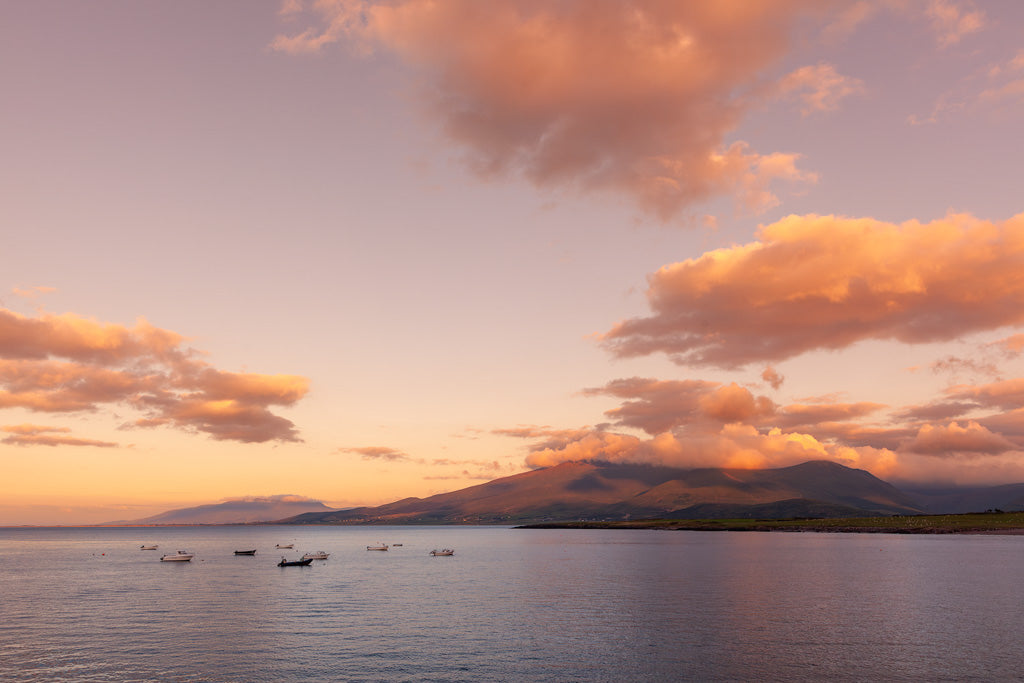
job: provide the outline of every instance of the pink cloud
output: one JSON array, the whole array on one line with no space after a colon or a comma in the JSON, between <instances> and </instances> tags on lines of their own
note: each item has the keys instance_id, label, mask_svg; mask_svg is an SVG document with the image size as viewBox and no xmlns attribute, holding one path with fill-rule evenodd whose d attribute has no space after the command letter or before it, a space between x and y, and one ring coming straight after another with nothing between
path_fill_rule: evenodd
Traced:
<instances>
[{"instance_id":1,"label":"pink cloud","mask_svg":"<svg viewBox=\"0 0 1024 683\"><path fill-rule=\"evenodd\" d=\"M840 101L847 97L865 93L864 82L859 79L838 74L833 64L820 63L816 65L800 67L783 78L778 85L781 95L797 98L801 103L801 112L803 116L836 110L839 106Z\"/></svg>"},{"instance_id":2,"label":"pink cloud","mask_svg":"<svg viewBox=\"0 0 1024 683\"><path fill-rule=\"evenodd\" d=\"M340 452L360 454L363 459L374 459L391 461L410 460L410 456L401 451L387 447L352 447L348 448L339 448Z\"/></svg>"},{"instance_id":3,"label":"pink cloud","mask_svg":"<svg viewBox=\"0 0 1024 683\"><path fill-rule=\"evenodd\" d=\"M12 289L12 293L20 297L28 299L35 299L42 295L52 293L57 291L55 287L41 286L32 286L34 287L22 288L16 287Z\"/></svg>"},{"instance_id":4,"label":"pink cloud","mask_svg":"<svg viewBox=\"0 0 1024 683\"><path fill-rule=\"evenodd\" d=\"M925 224L913 220L899 225L880 221L829 216L791 216L761 228L758 242L716 250L694 259L665 266L651 276L647 297L654 315L620 322L601 338L605 347L618 357L665 353L678 364L738 367L752 362L777 361L818 349L840 349L866 339L896 340L907 343L946 341L971 333L1024 322L1024 282L1014 275L1024 267L1024 213L1002 222L983 221L966 215L952 215Z\"/></svg>"},{"instance_id":5,"label":"pink cloud","mask_svg":"<svg viewBox=\"0 0 1024 683\"><path fill-rule=\"evenodd\" d=\"M974 8L973 3L965 2L955 2L951 0L930 0L926 9L926 13L937 36L940 44L944 47L956 44L967 35L980 31L985 25L986 21L984 13Z\"/></svg>"},{"instance_id":6,"label":"pink cloud","mask_svg":"<svg viewBox=\"0 0 1024 683\"><path fill-rule=\"evenodd\" d=\"M973 421L969 421L965 427L953 421L946 426L936 425L923 425L914 439L904 444L902 449L911 452L928 455L947 456L960 454L989 455L999 454L1020 449L1019 447L1000 435Z\"/></svg>"},{"instance_id":7,"label":"pink cloud","mask_svg":"<svg viewBox=\"0 0 1024 683\"><path fill-rule=\"evenodd\" d=\"M683 2L652 0L604 3L587 0L500 2L407 0L373 3L354 0L321 0L312 6L313 27L277 37L271 47L291 54L314 53L337 41L396 54L419 73L427 110L440 121L447 136L463 149L465 163L483 177L521 175L537 186L588 192L610 190L630 197L644 209L666 219L690 204L718 194L731 193L749 210L761 210L778 202L771 188L775 180L814 182L815 176L796 169L796 154L759 154L741 143L726 144L726 138L757 99L752 94L789 49L790 33L801 18L822 13L821 4L810 0Z\"/></svg>"},{"instance_id":8,"label":"pink cloud","mask_svg":"<svg viewBox=\"0 0 1024 683\"><path fill-rule=\"evenodd\" d=\"M778 390L783 383L785 378L774 369L776 368L769 366L761 373L761 378L770 385L773 389Z\"/></svg>"},{"instance_id":9,"label":"pink cloud","mask_svg":"<svg viewBox=\"0 0 1024 683\"><path fill-rule=\"evenodd\" d=\"M132 328L94 321L74 314L55 315L43 314L33 319L0 308L0 408L22 408L43 412L88 412L115 405L129 406L141 412L143 416L125 425L139 427L168 426L205 433L215 439L251 442L300 440L294 423L269 411L270 406L292 406L308 392L309 380L299 376L224 372L199 359L199 352L184 346L185 337L140 321Z\"/></svg>"},{"instance_id":10,"label":"pink cloud","mask_svg":"<svg viewBox=\"0 0 1024 683\"><path fill-rule=\"evenodd\" d=\"M21 446L82 446L106 448L115 448L120 446L116 443L98 440L77 438L70 435L71 430L67 428L22 424L4 426L0 427L0 431L11 434L0 441L5 444Z\"/></svg>"}]
</instances>

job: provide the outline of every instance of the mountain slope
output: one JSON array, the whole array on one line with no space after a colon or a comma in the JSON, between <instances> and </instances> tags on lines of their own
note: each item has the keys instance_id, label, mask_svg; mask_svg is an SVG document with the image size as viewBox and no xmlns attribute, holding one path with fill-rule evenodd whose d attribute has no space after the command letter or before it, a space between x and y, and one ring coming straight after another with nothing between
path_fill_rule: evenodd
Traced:
<instances>
[{"instance_id":1,"label":"mountain slope","mask_svg":"<svg viewBox=\"0 0 1024 683\"><path fill-rule=\"evenodd\" d=\"M109 523L109 525L212 524L226 524L268 522L305 513L322 513L332 511L320 501L301 499L295 496L273 496L272 497L245 499L172 510L144 519Z\"/></svg>"},{"instance_id":2,"label":"mountain slope","mask_svg":"<svg viewBox=\"0 0 1024 683\"><path fill-rule=\"evenodd\" d=\"M1024 484L1017 483L997 486L945 489L903 489L925 511L938 514L954 514L985 511L991 509L1000 509L1008 512L1024 510Z\"/></svg>"},{"instance_id":3,"label":"mountain slope","mask_svg":"<svg viewBox=\"0 0 1024 683\"><path fill-rule=\"evenodd\" d=\"M727 506L734 512L742 508L802 499L808 503L763 509L806 509L811 502L823 509L845 509L866 514L913 514L921 511L915 500L867 472L824 461L814 461L792 467L767 470L745 470L710 468L688 470L661 466L575 462L537 470L426 498L410 498L380 506L299 515L281 522L305 524L412 523L519 523L527 521L574 519L622 519L657 516L703 504Z\"/></svg>"}]
</instances>

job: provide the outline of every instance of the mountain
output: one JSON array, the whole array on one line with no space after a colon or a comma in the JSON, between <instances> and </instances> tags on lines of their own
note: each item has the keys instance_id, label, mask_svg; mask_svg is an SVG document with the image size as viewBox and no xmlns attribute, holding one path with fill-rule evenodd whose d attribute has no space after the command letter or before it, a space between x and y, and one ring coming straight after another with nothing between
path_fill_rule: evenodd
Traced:
<instances>
[{"instance_id":1,"label":"mountain","mask_svg":"<svg viewBox=\"0 0 1024 683\"><path fill-rule=\"evenodd\" d=\"M999 509L1007 512L1024 510L1024 484L1018 483L998 486L942 489L910 488L903 489L924 511L939 514L953 514L986 511L990 509Z\"/></svg>"},{"instance_id":2,"label":"mountain","mask_svg":"<svg viewBox=\"0 0 1024 683\"><path fill-rule=\"evenodd\" d=\"M716 468L684 469L661 466L588 462L573 462L527 472L423 499L409 498L381 506L307 513L279 521L292 524L439 523L517 523L574 519L613 520L676 515L689 517L717 510L737 517L814 516L815 509L827 516L913 514L922 512L918 501L867 472L826 461L813 461L781 469L749 470Z\"/></svg>"},{"instance_id":3,"label":"mountain","mask_svg":"<svg viewBox=\"0 0 1024 683\"><path fill-rule=\"evenodd\" d=\"M267 522L306 513L324 513L333 510L321 502L290 495L256 497L172 510L144 519L109 523L108 525L130 525L225 524Z\"/></svg>"}]
</instances>

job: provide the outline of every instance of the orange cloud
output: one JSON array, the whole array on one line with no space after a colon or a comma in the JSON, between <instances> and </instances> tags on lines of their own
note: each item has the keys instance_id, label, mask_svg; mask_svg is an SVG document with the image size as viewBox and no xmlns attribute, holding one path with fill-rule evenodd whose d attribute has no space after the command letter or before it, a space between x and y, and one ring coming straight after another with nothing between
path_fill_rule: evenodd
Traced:
<instances>
[{"instance_id":1,"label":"orange cloud","mask_svg":"<svg viewBox=\"0 0 1024 683\"><path fill-rule=\"evenodd\" d=\"M293 422L270 412L269 406L292 406L308 392L309 380L298 376L223 372L198 359L199 352L183 346L185 337L140 321L132 328L98 322L72 314L56 315L43 314L32 319L0 308L0 409L17 407L42 412L95 411L104 406L125 405L140 411L143 416L126 426L147 427L166 425L207 434L215 439L248 442L300 440Z\"/></svg>"},{"instance_id":2,"label":"orange cloud","mask_svg":"<svg viewBox=\"0 0 1024 683\"><path fill-rule=\"evenodd\" d=\"M984 13L973 8L972 3L960 3L949 0L930 0L926 12L932 26L938 37L940 45L946 47L957 43L965 36L979 31L983 28L986 22Z\"/></svg>"},{"instance_id":3,"label":"orange cloud","mask_svg":"<svg viewBox=\"0 0 1024 683\"><path fill-rule=\"evenodd\" d=\"M602 387L585 389L584 396L610 395L623 400L619 407L605 411L618 427L643 429L646 438L611 430L608 426L561 429L528 426L494 432L530 441L526 462L529 467L549 466L563 462L588 460L663 465L685 468L706 467L760 468L785 466L813 459L826 459L910 482L993 483L996 473L1024 471L1024 379L1003 381L981 386L960 386L947 390L947 401L889 411L885 404L865 402L842 403L832 396L781 406L735 383L723 384L699 380L669 381L635 377L613 381ZM961 473L955 467L934 466L938 459L969 463ZM959 422L954 419L984 409L997 411L986 416ZM981 456L990 462L986 467L971 464Z\"/></svg>"},{"instance_id":4,"label":"orange cloud","mask_svg":"<svg viewBox=\"0 0 1024 683\"><path fill-rule=\"evenodd\" d=\"M404 460L409 460L410 456L403 452L398 450L386 447L352 447L348 448L340 448L339 452L353 453L361 455L363 459L375 459L391 461Z\"/></svg>"},{"instance_id":5,"label":"orange cloud","mask_svg":"<svg viewBox=\"0 0 1024 683\"><path fill-rule=\"evenodd\" d=\"M925 224L913 220L899 225L880 221L829 216L791 216L761 228L758 242L716 250L694 259L666 266L649 277L648 301L654 315L620 322L601 338L604 345L617 357L663 352L679 364L736 367L752 362L779 361L814 349L839 349L869 338L916 343L952 340L970 333L1024 322L1024 282L1016 276L1024 266L1024 213L1005 221L996 223L954 214Z\"/></svg>"},{"instance_id":6,"label":"orange cloud","mask_svg":"<svg viewBox=\"0 0 1024 683\"><path fill-rule=\"evenodd\" d=\"M481 3L476 0L395 0L375 3L356 0L320 0L313 5L313 27L274 39L272 48L292 54L314 53L343 40L363 49L376 48L397 54L420 73L428 110L441 121L446 134L464 150L466 164L484 177L522 175L537 186L587 191L612 190L633 198L642 208L666 219L691 203L722 193L733 193L748 209L759 210L778 203L770 187L775 180L814 182L814 175L797 170L795 154L757 154L741 143L726 145L725 140L754 102L765 73L787 53L790 33L801 18L824 12L821 3L810 0L679 2L660 0L597 2L586 0ZM824 86L817 78L822 107L841 97L839 85Z\"/></svg>"},{"instance_id":7,"label":"orange cloud","mask_svg":"<svg viewBox=\"0 0 1024 683\"><path fill-rule=\"evenodd\" d=\"M852 95L865 93L864 83L860 79L844 76L838 73L832 64L820 63L816 65L800 67L786 76L779 82L779 90L782 95L798 98L802 104L801 113L806 116L816 113L832 111L837 109L841 100Z\"/></svg>"},{"instance_id":8,"label":"orange cloud","mask_svg":"<svg viewBox=\"0 0 1024 683\"><path fill-rule=\"evenodd\" d=\"M86 446L106 448L114 448L119 447L118 443L67 436L72 431L68 428L42 426L28 424L1 426L0 430L12 435L0 440L0 443L21 446Z\"/></svg>"},{"instance_id":9,"label":"orange cloud","mask_svg":"<svg viewBox=\"0 0 1024 683\"><path fill-rule=\"evenodd\" d=\"M45 286L32 286L34 287L22 288L16 287L11 290L14 295L28 299L34 299L41 295L56 292L56 288Z\"/></svg>"},{"instance_id":10,"label":"orange cloud","mask_svg":"<svg viewBox=\"0 0 1024 683\"><path fill-rule=\"evenodd\" d=\"M761 378L770 385L773 389L778 390L786 379L774 369L776 368L769 366L761 373Z\"/></svg>"},{"instance_id":11,"label":"orange cloud","mask_svg":"<svg viewBox=\"0 0 1024 683\"><path fill-rule=\"evenodd\" d=\"M913 440L903 445L903 450L926 455L948 456L960 454L999 454L1020 449L1004 437L991 431L977 422L969 421L965 428L953 421L946 426L936 425L924 425Z\"/></svg>"},{"instance_id":12,"label":"orange cloud","mask_svg":"<svg viewBox=\"0 0 1024 683\"><path fill-rule=\"evenodd\" d=\"M1024 378L1015 378L982 385L958 385L950 388L947 392L949 398L953 400L970 401L981 407L988 408L999 408L1005 410L1024 408Z\"/></svg>"}]
</instances>

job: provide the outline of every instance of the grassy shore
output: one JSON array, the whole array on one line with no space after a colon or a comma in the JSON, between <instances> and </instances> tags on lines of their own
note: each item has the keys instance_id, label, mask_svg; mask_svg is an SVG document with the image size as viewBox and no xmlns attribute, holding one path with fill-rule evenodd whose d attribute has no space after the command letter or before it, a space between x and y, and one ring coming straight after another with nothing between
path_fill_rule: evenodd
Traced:
<instances>
[{"instance_id":1,"label":"grassy shore","mask_svg":"<svg viewBox=\"0 0 1024 683\"><path fill-rule=\"evenodd\" d=\"M601 522L584 521L572 522L555 522L526 525L516 528L643 529L718 531L762 531L933 534L960 533L987 534L1024 534L1024 512L995 512L987 513L823 519L797 519L775 520L733 519L695 520L659 519Z\"/></svg>"}]
</instances>

